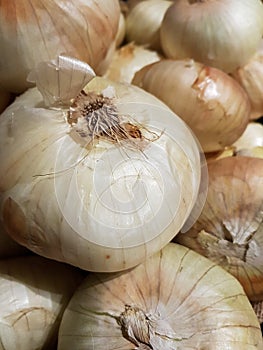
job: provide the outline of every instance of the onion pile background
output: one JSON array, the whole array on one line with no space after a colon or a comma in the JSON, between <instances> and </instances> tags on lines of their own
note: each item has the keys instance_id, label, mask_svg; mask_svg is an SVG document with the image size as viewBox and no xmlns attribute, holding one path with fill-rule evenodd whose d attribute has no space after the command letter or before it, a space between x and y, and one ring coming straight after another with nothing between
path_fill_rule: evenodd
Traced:
<instances>
[{"instance_id":1,"label":"onion pile background","mask_svg":"<svg viewBox=\"0 0 263 350\"><path fill-rule=\"evenodd\" d=\"M2 0L0 16L0 259L0 350L69 349L104 349L107 341L107 349L200 350L263 350L261 327L263 310L263 51L263 5L261 0L212 0L204 2L181 0L75 1L12 1ZM123 160L119 160L101 125L91 143L76 105L82 112L94 108L100 113L121 113L120 129L129 139L128 146L121 146ZM116 214L112 220L105 207L97 205L97 194L104 195L108 177L108 170L119 180L124 173L125 181L111 187L124 203L134 195L138 196L138 205L129 216ZM154 205L147 211L139 206L144 190ZM138 166L145 182L144 186L134 177ZM86 208L94 208L91 217L84 217ZM93 177L92 168L97 170L103 180ZM93 238L86 240L87 227ZM166 195L163 206L159 192ZM52 164L52 154L59 154ZM114 156L104 156L110 151Z\"/></svg>"}]
</instances>

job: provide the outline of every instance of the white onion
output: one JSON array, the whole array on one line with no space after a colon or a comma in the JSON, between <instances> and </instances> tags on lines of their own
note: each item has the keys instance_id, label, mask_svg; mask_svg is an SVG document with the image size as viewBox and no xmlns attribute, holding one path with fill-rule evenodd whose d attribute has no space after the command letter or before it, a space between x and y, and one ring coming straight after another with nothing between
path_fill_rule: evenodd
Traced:
<instances>
[{"instance_id":1,"label":"white onion","mask_svg":"<svg viewBox=\"0 0 263 350\"><path fill-rule=\"evenodd\" d=\"M137 3L131 7L126 16L126 40L129 42L133 42L138 45L144 45L152 49L160 51L161 47L160 40L160 28L164 15L166 11L171 5L173 1L163 0L145 0Z\"/></svg>"},{"instance_id":2,"label":"white onion","mask_svg":"<svg viewBox=\"0 0 263 350\"><path fill-rule=\"evenodd\" d=\"M122 46L115 52L111 62L106 73L105 73L104 77L114 81L124 82L131 83L135 73L145 66L149 64L160 60L161 56L155 51L133 43L129 43Z\"/></svg>"},{"instance_id":3,"label":"white onion","mask_svg":"<svg viewBox=\"0 0 263 350\"><path fill-rule=\"evenodd\" d=\"M0 262L0 350L12 350L17 349L21 350L52 349L56 342L58 329L62 316L63 312L73 293L82 279L82 272L64 264L59 263L37 256L28 256L2 260Z\"/></svg>"},{"instance_id":4,"label":"white onion","mask_svg":"<svg viewBox=\"0 0 263 350\"><path fill-rule=\"evenodd\" d=\"M166 12L160 30L160 38L162 49L166 57L179 59L190 58L210 66L224 70L228 73L245 64L253 55L256 51L263 34L263 3L259 0L207 0L203 1L197 0L176 0L173 4Z\"/></svg>"},{"instance_id":5,"label":"white onion","mask_svg":"<svg viewBox=\"0 0 263 350\"><path fill-rule=\"evenodd\" d=\"M106 79L97 77L90 81L81 94L77 94L77 81L84 83L93 76L91 70L84 63L60 57L56 62L42 63L32 75L44 96L35 88L29 90L14 101L0 117L0 161L2 169L0 176L0 203L1 215L8 232L14 240L40 255L72 264L87 270L100 271L116 271L134 266L167 244L186 222L197 200L201 178L201 166L200 149L192 133L182 120L156 98L140 89L131 85L111 82ZM78 75L83 67L83 76ZM56 85L59 80L63 86ZM90 120L95 121L89 127Z\"/></svg>"},{"instance_id":6,"label":"white onion","mask_svg":"<svg viewBox=\"0 0 263 350\"><path fill-rule=\"evenodd\" d=\"M195 134L205 152L213 152L222 150L227 146L229 146L239 138L244 131L249 121L251 107L246 93L236 81L227 74L220 70L195 61L191 59L179 60L164 59L144 67L139 71L135 75L132 83L144 89L160 99L165 103L180 117L185 121Z\"/></svg>"},{"instance_id":7,"label":"white onion","mask_svg":"<svg viewBox=\"0 0 263 350\"><path fill-rule=\"evenodd\" d=\"M21 93L27 89L30 85L26 80L28 73L40 62L54 59L61 54L66 54L88 62L97 74L104 74L109 63L111 51L115 48L115 40L118 29L120 9L118 0L77 0L73 2L68 0L50 0L46 1L30 0L5 0L1 2L0 23L0 45L1 49L0 62L0 85L4 90Z\"/></svg>"},{"instance_id":8,"label":"white onion","mask_svg":"<svg viewBox=\"0 0 263 350\"><path fill-rule=\"evenodd\" d=\"M195 349L216 350L258 350L263 348L262 338L259 323L250 303L242 288L236 279L217 265L192 251L184 247L170 243L160 252L148 259L144 263L125 273L115 275L103 274L92 274L85 279L73 296L63 316L59 331L58 344L58 350L84 349L109 350L121 349L126 350L134 349L157 350L191 350Z\"/></svg>"},{"instance_id":9,"label":"white onion","mask_svg":"<svg viewBox=\"0 0 263 350\"><path fill-rule=\"evenodd\" d=\"M258 301L263 299L263 261L262 257L263 245L263 159L254 157L236 156L232 156L212 161L208 163L209 184L207 198L201 214L198 219L190 229L186 232L181 233L175 237L176 241L202 254L221 266L237 278L242 285L250 300Z\"/></svg>"}]
</instances>

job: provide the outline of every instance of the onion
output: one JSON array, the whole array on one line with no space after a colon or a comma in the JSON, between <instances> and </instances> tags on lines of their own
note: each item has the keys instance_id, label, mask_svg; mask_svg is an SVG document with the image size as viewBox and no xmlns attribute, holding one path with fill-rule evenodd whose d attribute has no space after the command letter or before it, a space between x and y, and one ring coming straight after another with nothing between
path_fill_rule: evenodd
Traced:
<instances>
[{"instance_id":1,"label":"onion","mask_svg":"<svg viewBox=\"0 0 263 350\"><path fill-rule=\"evenodd\" d=\"M135 73L145 66L149 64L160 60L161 56L155 51L146 48L142 46L136 45L133 43L129 43L124 45L117 50L116 51L106 73L105 73L104 77L114 81L124 82L131 83Z\"/></svg>"},{"instance_id":2,"label":"onion","mask_svg":"<svg viewBox=\"0 0 263 350\"><path fill-rule=\"evenodd\" d=\"M28 256L2 260L0 262L0 307L1 311L0 318L0 348L7 350L17 349L22 350L51 349L56 343L58 329L63 312L73 293L82 279L82 273L78 270L66 265L59 263L37 256Z\"/></svg>"},{"instance_id":3,"label":"onion","mask_svg":"<svg viewBox=\"0 0 263 350\"><path fill-rule=\"evenodd\" d=\"M125 273L112 275L104 274L90 274L81 284L74 294L63 315L58 338L58 350L86 349L107 350L119 349L172 350L204 349L209 350L249 350L263 349L262 337L258 320L244 291L236 279L214 263L185 247L170 243L162 251L147 259L144 263Z\"/></svg>"},{"instance_id":4,"label":"onion","mask_svg":"<svg viewBox=\"0 0 263 350\"><path fill-rule=\"evenodd\" d=\"M164 102L180 117L184 120L193 131L197 137L205 153L223 150L226 146L229 146L239 138L244 131L249 121L250 105L247 95L237 82L227 74L222 71L215 68L206 66L201 63L189 59L183 60L173 60L165 59L146 66L136 73L132 82L134 84L153 94Z\"/></svg>"},{"instance_id":5,"label":"onion","mask_svg":"<svg viewBox=\"0 0 263 350\"><path fill-rule=\"evenodd\" d=\"M115 271L129 268L141 262L168 243L186 222L198 198L201 179L201 163L200 148L191 132L184 122L155 97L134 86L114 82L94 76L89 66L70 57L60 56L56 61L41 63L29 77L38 87L30 89L14 101L0 117L0 162L2 170L0 174L0 214L8 233L17 242L40 255L93 271Z\"/></svg>"},{"instance_id":6,"label":"onion","mask_svg":"<svg viewBox=\"0 0 263 350\"><path fill-rule=\"evenodd\" d=\"M97 74L104 74L110 61L109 53L115 46L115 40L118 29L120 9L118 0L91 0L61 1L50 0L46 1L26 0L2 0L1 4L0 21L0 45L1 49L0 64L0 86L7 91L22 93L30 86L26 79L29 72L40 62L54 59L60 54L67 54L89 63Z\"/></svg>"},{"instance_id":7,"label":"onion","mask_svg":"<svg viewBox=\"0 0 263 350\"><path fill-rule=\"evenodd\" d=\"M117 48L123 43L126 33L126 22L124 14L121 11L120 15L118 29L115 40L115 44Z\"/></svg>"},{"instance_id":8,"label":"onion","mask_svg":"<svg viewBox=\"0 0 263 350\"><path fill-rule=\"evenodd\" d=\"M263 126L261 123L257 122L250 122L244 132L240 137L233 145L236 154L241 155L263 158Z\"/></svg>"},{"instance_id":9,"label":"onion","mask_svg":"<svg viewBox=\"0 0 263 350\"><path fill-rule=\"evenodd\" d=\"M181 233L175 237L175 241L188 247L202 254L223 267L232 274L239 280L250 300L256 301L263 299L263 262L262 258L263 244L263 159L251 157L237 156L213 161L208 163L209 183L207 199L202 212L199 218L187 232Z\"/></svg>"},{"instance_id":10,"label":"onion","mask_svg":"<svg viewBox=\"0 0 263 350\"><path fill-rule=\"evenodd\" d=\"M160 27L165 13L168 8L172 3L172 1L164 0L148 0L139 2L132 6L128 13L126 17L126 40L129 42L134 42L139 45L147 45L147 48L149 48L160 51L161 47L160 42Z\"/></svg>"},{"instance_id":11,"label":"onion","mask_svg":"<svg viewBox=\"0 0 263 350\"><path fill-rule=\"evenodd\" d=\"M160 31L160 37L162 49L166 57L179 59L192 58L207 65L221 69L227 73L231 72L247 63L256 51L263 34L263 6L261 0L245 0L241 1L237 0L208 0L204 1L196 0L177 0L173 4L167 11L164 16Z\"/></svg>"},{"instance_id":12,"label":"onion","mask_svg":"<svg viewBox=\"0 0 263 350\"><path fill-rule=\"evenodd\" d=\"M247 126L244 132L240 137L233 145L235 146L237 150L247 149L255 147L263 147L263 126L261 123L255 122L250 122Z\"/></svg>"},{"instance_id":13,"label":"onion","mask_svg":"<svg viewBox=\"0 0 263 350\"><path fill-rule=\"evenodd\" d=\"M251 112L250 119L255 120L263 115L263 38L261 44L257 51L247 63L241 67L240 67L233 72L232 75L240 84L244 89L248 95L252 107Z\"/></svg>"}]
</instances>

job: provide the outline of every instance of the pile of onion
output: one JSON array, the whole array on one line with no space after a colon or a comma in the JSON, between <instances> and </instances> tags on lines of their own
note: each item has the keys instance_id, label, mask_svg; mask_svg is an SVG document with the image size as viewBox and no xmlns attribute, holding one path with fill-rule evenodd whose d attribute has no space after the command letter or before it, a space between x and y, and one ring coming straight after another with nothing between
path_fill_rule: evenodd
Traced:
<instances>
[{"instance_id":1,"label":"pile of onion","mask_svg":"<svg viewBox=\"0 0 263 350\"><path fill-rule=\"evenodd\" d=\"M56 1L3 0L1 4L0 25L0 200L0 349L43 350L101 349L180 350L263 350L263 341L260 324L263 320L263 180L262 71L263 4L261 0L176 0L98 0Z\"/></svg>"}]
</instances>

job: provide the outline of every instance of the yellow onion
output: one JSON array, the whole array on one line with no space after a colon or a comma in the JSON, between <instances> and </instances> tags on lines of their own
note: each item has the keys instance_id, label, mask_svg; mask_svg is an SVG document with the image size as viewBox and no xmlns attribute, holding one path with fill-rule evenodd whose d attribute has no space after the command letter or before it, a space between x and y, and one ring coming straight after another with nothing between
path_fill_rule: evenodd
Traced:
<instances>
[{"instance_id":1,"label":"yellow onion","mask_svg":"<svg viewBox=\"0 0 263 350\"><path fill-rule=\"evenodd\" d=\"M160 31L160 37L162 49L167 57L179 59L192 58L207 65L221 69L228 73L245 64L252 56L256 51L263 34L263 6L261 0L208 0L204 1L196 0L176 0L173 4L167 11L164 16Z\"/></svg>"},{"instance_id":2,"label":"yellow onion","mask_svg":"<svg viewBox=\"0 0 263 350\"><path fill-rule=\"evenodd\" d=\"M17 349L21 350L52 349L56 342L58 329L62 316L63 312L73 293L83 278L81 271L72 267L37 256L29 256L0 260L0 350L12 350Z\"/></svg>"},{"instance_id":3,"label":"yellow onion","mask_svg":"<svg viewBox=\"0 0 263 350\"><path fill-rule=\"evenodd\" d=\"M26 79L29 72L40 62L54 59L60 54L67 54L89 63L97 74L103 74L109 61L108 55L115 46L115 39L118 29L120 9L118 0L106 0L102 1L94 0L59 1L51 0L40 1L32 0L2 0L0 16L0 45L1 49L0 64L0 86L5 90L19 93L25 91L29 85Z\"/></svg>"},{"instance_id":4,"label":"yellow onion","mask_svg":"<svg viewBox=\"0 0 263 350\"><path fill-rule=\"evenodd\" d=\"M168 7L172 5L172 1L164 0L147 0L136 3L128 12L126 16L126 40L129 42L134 42L139 45L145 45L149 48L160 51L161 47L160 42L160 28L163 17Z\"/></svg>"},{"instance_id":5,"label":"yellow onion","mask_svg":"<svg viewBox=\"0 0 263 350\"><path fill-rule=\"evenodd\" d=\"M135 73L145 66L149 64L160 60L161 56L156 51L148 49L142 46L133 43L129 43L125 45L116 50L107 71L104 75L104 77L114 81L124 82L131 83Z\"/></svg>"},{"instance_id":6,"label":"yellow onion","mask_svg":"<svg viewBox=\"0 0 263 350\"><path fill-rule=\"evenodd\" d=\"M217 265L185 247L170 243L164 249L133 269L121 274L91 274L83 280L71 299L63 315L58 337L58 350L84 349L109 350L121 349L126 350L134 349L157 350L190 350L194 349L217 350L258 350L263 348L262 337L258 320L244 291L236 279Z\"/></svg>"},{"instance_id":7,"label":"yellow onion","mask_svg":"<svg viewBox=\"0 0 263 350\"><path fill-rule=\"evenodd\" d=\"M197 137L205 153L223 150L226 146L229 146L239 138L244 131L249 121L250 105L247 95L237 82L227 74L220 70L195 61L191 59L179 60L164 59L160 61L144 67L139 71L135 75L132 83L140 87L154 95L164 102L180 117L184 120L193 131Z\"/></svg>"},{"instance_id":8,"label":"yellow onion","mask_svg":"<svg viewBox=\"0 0 263 350\"><path fill-rule=\"evenodd\" d=\"M37 85L20 96L5 110L0 119L0 214L8 233L17 242L40 255L71 264L92 271L112 271L123 270L136 265L168 243L186 222L198 198L201 179L201 163L200 148L189 128L162 102L135 86L112 82L104 78L95 77L89 65L66 56L59 56L56 61L41 63L28 77Z\"/></svg>"},{"instance_id":9,"label":"yellow onion","mask_svg":"<svg viewBox=\"0 0 263 350\"><path fill-rule=\"evenodd\" d=\"M235 157L229 157L213 161L208 163L209 184L207 198L201 215L191 228L186 232L181 233L175 237L175 241L188 247L202 254L217 263L231 273L239 280L250 300L261 300L263 297L263 262L262 258L263 246L263 159L251 157L237 156Z\"/></svg>"},{"instance_id":10,"label":"yellow onion","mask_svg":"<svg viewBox=\"0 0 263 350\"><path fill-rule=\"evenodd\" d=\"M247 93L252 107L251 112L250 118L253 120L258 118L263 115L263 40L261 40L261 44L257 51L248 62L244 65L235 70L231 75L237 80Z\"/></svg>"}]
</instances>

